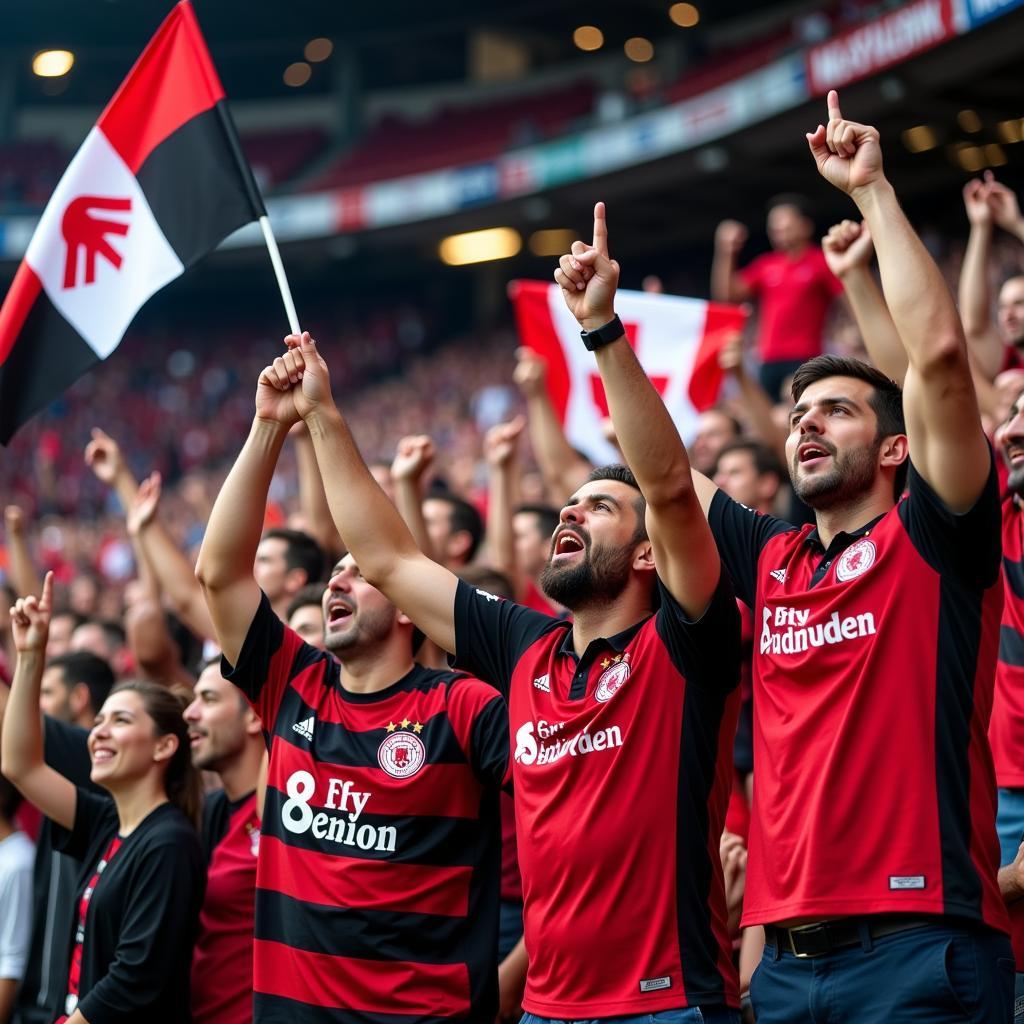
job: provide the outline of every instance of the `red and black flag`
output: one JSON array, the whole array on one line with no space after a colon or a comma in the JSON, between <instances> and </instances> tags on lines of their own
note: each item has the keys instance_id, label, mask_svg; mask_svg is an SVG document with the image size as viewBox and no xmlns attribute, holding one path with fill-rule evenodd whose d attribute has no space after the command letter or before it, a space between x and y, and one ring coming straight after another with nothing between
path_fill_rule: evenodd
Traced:
<instances>
[{"instance_id":1,"label":"red and black flag","mask_svg":"<svg viewBox=\"0 0 1024 1024\"><path fill-rule=\"evenodd\" d=\"M242 153L225 101L225 94L188 0L182 0L171 12L136 63L74 157L46 207L0 311L0 443L7 444L17 429L96 363L110 356L143 303L236 229L265 215L260 195Z\"/></svg>"}]
</instances>

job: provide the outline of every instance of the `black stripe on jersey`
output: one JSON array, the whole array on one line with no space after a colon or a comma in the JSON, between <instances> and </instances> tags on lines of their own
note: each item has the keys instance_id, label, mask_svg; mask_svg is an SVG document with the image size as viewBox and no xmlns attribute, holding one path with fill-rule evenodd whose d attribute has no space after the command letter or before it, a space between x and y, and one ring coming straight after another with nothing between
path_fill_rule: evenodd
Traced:
<instances>
[{"instance_id":1,"label":"black stripe on jersey","mask_svg":"<svg viewBox=\"0 0 1024 1024\"><path fill-rule=\"evenodd\" d=\"M474 840L480 828L480 820L450 817L377 815L363 812L354 824L356 832L364 825L373 826L382 840L368 849L363 849L354 843L338 842L331 839L317 839L310 830L294 834L282 826L282 808L288 797L271 786L267 786L262 831L292 847L318 852L326 856L335 855L358 859L387 861L446 867L471 867L478 861ZM309 803L309 808L315 814L323 811L332 819L349 820L346 812ZM382 828L395 829L395 850L377 848L385 844Z\"/></svg>"},{"instance_id":2,"label":"black stripe on jersey","mask_svg":"<svg viewBox=\"0 0 1024 1024\"><path fill-rule=\"evenodd\" d=\"M218 110L212 107L192 118L156 146L140 167L136 176L162 232L184 266L188 267L239 227L257 219L263 211L253 208L241 169L233 153Z\"/></svg>"},{"instance_id":3,"label":"black stripe on jersey","mask_svg":"<svg viewBox=\"0 0 1024 1024\"><path fill-rule=\"evenodd\" d=\"M686 682L685 686L680 741L680 769L678 773L676 821L677 841L676 868L677 905L677 928L683 983L687 1004L725 1002L725 983L718 966L719 946L713 929L710 905L713 883L713 868L709 853L709 803L716 778L720 734L729 694Z\"/></svg>"},{"instance_id":4,"label":"black stripe on jersey","mask_svg":"<svg viewBox=\"0 0 1024 1024\"><path fill-rule=\"evenodd\" d=\"M273 995L254 992L254 1019L264 1024L457 1024L458 1019L450 1017L428 1017L420 1015L388 1014L317 1006Z\"/></svg>"},{"instance_id":5,"label":"black stripe on jersey","mask_svg":"<svg viewBox=\"0 0 1024 1024\"><path fill-rule=\"evenodd\" d=\"M964 906L974 907L981 916L981 882L971 860L970 729L974 700L973 689L981 642L983 594L970 591L945 576L940 576L935 707L935 780L938 804L943 893L948 913L962 915Z\"/></svg>"},{"instance_id":6,"label":"black stripe on jersey","mask_svg":"<svg viewBox=\"0 0 1024 1024\"><path fill-rule=\"evenodd\" d=\"M1004 573L1012 591L1015 596L1020 599L1024 599L1024 561L1014 561L1008 558L1004 557L1003 562Z\"/></svg>"},{"instance_id":7,"label":"black stripe on jersey","mask_svg":"<svg viewBox=\"0 0 1024 1024\"><path fill-rule=\"evenodd\" d=\"M1024 667L1024 637L1013 626L1002 625L1000 629L999 661L1010 666Z\"/></svg>"},{"instance_id":8,"label":"black stripe on jersey","mask_svg":"<svg viewBox=\"0 0 1024 1024\"><path fill-rule=\"evenodd\" d=\"M378 753L379 747L388 734L386 720L378 715L380 727L361 731L354 731L339 723L327 722L317 717L314 728L316 734L315 749L317 762L334 765L369 768L379 768ZM442 708L423 724L423 730L419 735L425 747L428 764L467 764L467 759L460 745L446 712ZM276 736L303 750L313 750L313 744L298 734L291 726L316 715L317 709L307 704L294 688L289 688L283 696L275 723Z\"/></svg>"},{"instance_id":9,"label":"black stripe on jersey","mask_svg":"<svg viewBox=\"0 0 1024 1024\"><path fill-rule=\"evenodd\" d=\"M288 670L287 682L291 683L304 672L317 666L314 670L321 674L317 684L324 689L331 689L339 686L340 670L338 663L324 652L310 645L304 643L295 652Z\"/></svg>"},{"instance_id":10,"label":"black stripe on jersey","mask_svg":"<svg viewBox=\"0 0 1024 1024\"><path fill-rule=\"evenodd\" d=\"M294 948L332 956L430 964L473 963L479 956L471 942L478 937L478 929L465 918L397 911L321 905L303 901L266 889L259 889L255 929L256 939L280 943Z\"/></svg>"}]
</instances>

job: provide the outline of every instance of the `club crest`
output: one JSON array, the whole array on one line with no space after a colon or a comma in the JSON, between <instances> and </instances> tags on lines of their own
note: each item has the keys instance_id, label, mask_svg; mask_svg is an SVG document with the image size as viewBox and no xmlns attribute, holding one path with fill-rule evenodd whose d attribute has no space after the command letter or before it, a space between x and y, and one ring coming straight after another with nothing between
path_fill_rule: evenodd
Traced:
<instances>
[{"instance_id":1,"label":"club crest","mask_svg":"<svg viewBox=\"0 0 1024 1024\"><path fill-rule=\"evenodd\" d=\"M594 695L596 700L603 703L608 701L618 691L628 678L630 673L629 654L620 655L612 659L606 659L602 664L604 670L598 680Z\"/></svg>"},{"instance_id":2,"label":"club crest","mask_svg":"<svg viewBox=\"0 0 1024 1024\"><path fill-rule=\"evenodd\" d=\"M842 582L847 582L863 574L874 564L876 557L876 546L871 540L865 538L858 541L845 550L836 563L836 578Z\"/></svg>"},{"instance_id":3,"label":"club crest","mask_svg":"<svg viewBox=\"0 0 1024 1024\"><path fill-rule=\"evenodd\" d=\"M379 766L393 778L404 779L416 774L423 765L426 758L424 744L417 735L403 730L390 733L380 744L377 755Z\"/></svg>"}]
</instances>

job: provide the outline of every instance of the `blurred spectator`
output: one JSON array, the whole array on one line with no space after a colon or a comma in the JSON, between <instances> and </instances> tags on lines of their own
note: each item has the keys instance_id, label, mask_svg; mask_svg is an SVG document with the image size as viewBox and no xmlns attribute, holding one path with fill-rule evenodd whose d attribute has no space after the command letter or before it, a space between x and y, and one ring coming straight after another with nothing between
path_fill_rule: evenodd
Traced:
<instances>
[{"instance_id":1,"label":"blurred spectator","mask_svg":"<svg viewBox=\"0 0 1024 1024\"><path fill-rule=\"evenodd\" d=\"M25 972L32 924L32 888L33 844L26 835L15 827L14 816L21 801L21 796L12 784L0 774L0 1024L6 1024L11 1018L17 989Z\"/></svg>"}]
</instances>

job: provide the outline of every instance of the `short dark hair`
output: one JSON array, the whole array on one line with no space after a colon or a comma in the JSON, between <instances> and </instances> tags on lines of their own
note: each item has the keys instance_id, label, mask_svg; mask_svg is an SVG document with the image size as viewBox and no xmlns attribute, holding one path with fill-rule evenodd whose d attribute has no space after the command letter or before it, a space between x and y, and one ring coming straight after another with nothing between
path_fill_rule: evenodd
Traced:
<instances>
[{"instance_id":1,"label":"short dark hair","mask_svg":"<svg viewBox=\"0 0 1024 1024\"><path fill-rule=\"evenodd\" d=\"M75 651L56 656L49 660L46 668L57 668L61 671L62 679L69 690L79 683L83 683L88 689L93 713L98 712L109 694L115 682L113 670L106 660L89 651Z\"/></svg>"},{"instance_id":2,"label":"short dark hair","mask_svg":"<svg viewBox=\"0 0 1024 1024\"><path fill-rule=\"evenodd\" d=\"M286 607L285 618L286 622L290 620L294 613L301 608L312 605L321 608L326 584L319 582L310 582L299 589Z\"/></svg>"},{"instance_id":3,"label":"short dark hair","mask_svg":"<svg viewBox=\"0 0 1024 1024\"><path fill-rule=\"evenodd\" d=\"M720 461L725 455L735 452L746 452L751 456L756 472L759 476L774 475L781 481L785 478L785 470L776 453L769 447L759 442L751 440L740 440L726 444L717 455L714 473L717 473Z\"/></svg>"},{"instance_id":4,"label":"short dark hair","mask_svg":"<svg viewBox=\"0 0 1024 1024\"><path fill-rule=\"evenodd\" d=\"M646 502L634 475L628 467L622 464L609 464L593 469L583 483L589 483L604 480L611 480L628 485L637 491L637 497L634 502L634 507L637 517L637 526L630 544L649 539L646 528Z\"/></svg>"},{"instance_id":5,"label":"short dark hair","mask_svg":"<svg viewBox=\"0 0 1024 1024\"><path fill-rule=\"evenodd\" d=\"M906 434L901 386L875 367L855 358L824 354L804 362L793 375L791 391L794 403L798 402L806 388L822 379L838 376L861 380L872 386L873 390L868 401L877 419L876 442L886 437ZM895 495L897 500L905 488L909 464L906 459L897 469L895 481Z\"/></svg>"},{"instance_id":6,"label":"short dark hair","mask_svg":"<svg viewBox=\"0 0 1024 1024\"><path fill-rule=\"evenodd\" d=\"M22 795L12 782L0 774L0 817L8 822L12 822L15 814L22 803Z\"/></svg>"},{"instance_id":7,"label":"short dark hair","mask_svg":"<svg viewBox=\"0 0 1024 1024\"><path fill-rule=\"evenodd\" d=\"M498 570L485 565L473 565L464 567L456 574L458 578L474 588L478 588L500 597L510 600L514 600L514 589L512 583L506 575Z\"/></svg>"},{"instance_id":8,"label":"short dark hair","mask_svg":"<svg viewBox=\"0 0 1024 1024\"><path fill-rule=\"evenodd\" d=\"M796 209L800 215L808 219L812 219L811 203L806 196L798 193L791 192L778 194L770 198L765 208L766 214L775 208L782 206L790 206Z\"/></svg>"},{"instance_id":9,"label":"short dark hair","mask_svg":"<svg viewBox=\"0 0 1024 1024\"><path fill-rule=\"evenodd\" d=\"M550 537L557 528L560 522L560 515L559 510L550 505L538 504L523 504L515 509L514 515L526 514L536 516L538 525L538 529L542 536Z\"/></svg>"},{"instance_id":10,"label":"short dark hair","mask_svg":"<svg viewBox=\"0 0 1024 1024\"><path fill-rule=\"evenodd\" d=\"M430 488L426 496L426 500L437 500L445 502L449 506L450 524L453 533L465 532L470 535L471 543L466 555L467 563L475 557L483 537L484 527L481 515L476 507L464 499L443 488Z\"/></svg>"},{"instance_id":11,"label":"short dark hair","mask_svg":"<svg viewBox=\"0 0 1024 1024\"><path fill-rule=\"evenodd\" d=\"M325 565L325 557L322 549L313 537L302 531L285 528L274 528L264 532L262 540L275 539L283 540L286 544L285 561L287 570L302 569L306 571L308 581L316 581L322 577Z\"/></svg>"}]
</instances>

